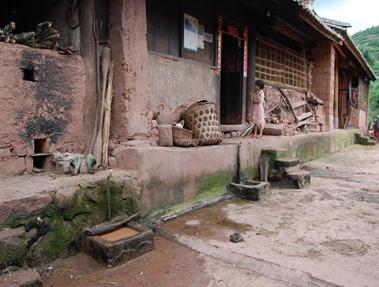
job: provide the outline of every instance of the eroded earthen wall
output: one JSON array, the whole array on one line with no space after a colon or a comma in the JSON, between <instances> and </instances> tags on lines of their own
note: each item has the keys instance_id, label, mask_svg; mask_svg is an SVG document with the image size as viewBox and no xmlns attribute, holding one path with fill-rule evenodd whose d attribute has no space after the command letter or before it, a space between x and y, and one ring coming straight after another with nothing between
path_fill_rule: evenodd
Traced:
<instances>
[{"instance_id":1,"label":"eroded earthen wall","mask_svg":"<svg viewBox=\"0 0 379 287\"><path fill-rule=\"evenodd\" d=\"M145 0L116 0L111 2L110 9L110 36L113 59L114 59L114 96L112 110L111 137L117 141L122 141L139 137L150 137L152 114L150 110L149 96L148 55L146 33L147 33L146 10Z\"/></svg>"},{"instance_id":2,"label":"eroded earthen wall","mask_svg":"<svg viewBox=\"0 0 379 287\"><path fill-rule=\"evenodd\" d=\"M212 66L193 61L166 55L154 52L149 52L149 65L150 71L149 75L150 91L150 100L153 113L159 113L158 117L161 121L161 123L172 124L172 121L178 121L180 117L180 113L183 109L200 100L207 100L215 103L219 106L220 81L219 72Z\"/></svg>"},{"instance_id":3,"label":"eroded earthen wall","mask_svg":"<svg viewBox=\"0 0 379 287\"><path fill-rule=\"evenodd\" d=\"M2 112L0 116L0 176L18 174L26 170L31 170L33 166L32 156L34 152L33 142L35 138L48 137L48 152L62 151L81 152L85 149L83 118L85 90L85 73L82 59L78 56L72 56L60 55L57 51L35 49L24 46L0 43L0 104Z\"/></svg>"},{"instance_id":4,"label":"eroded earthen wall","mask_svg":"<svg viewBox=\"0 0 379 287\"><path fill-rule=\"evenodd\" d=\"M325 121L328 130L333 129L334 123L334 107L335 75L335 51L333 46L331 42L320 42L319 46L315 49L314 64L312 80L312 92L318 97L324 101Z\"/></svg>"}]
</instances>

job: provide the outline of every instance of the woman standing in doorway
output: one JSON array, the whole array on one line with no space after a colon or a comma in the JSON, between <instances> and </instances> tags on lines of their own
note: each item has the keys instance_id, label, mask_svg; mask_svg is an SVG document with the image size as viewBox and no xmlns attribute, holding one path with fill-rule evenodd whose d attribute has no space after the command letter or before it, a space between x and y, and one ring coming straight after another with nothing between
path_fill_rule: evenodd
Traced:
<instances>
[{"instance_id":1,"label":"woman standing in doorway","mask_svg":"<svg viewBox=\"0 0 379 287\"><path fill-rule=\"evenodd\" d=\"M262 80L257 80L255 83L256 87L255 90L256 90L255 94L251 96L251 98L253 105L252 113L253 113L252 117L252 121L254 125L254 133L253 137L256 138L261 138L262 136L263 131L265 122L264 107L264 81Z\"/></svg>"}]
</instances>

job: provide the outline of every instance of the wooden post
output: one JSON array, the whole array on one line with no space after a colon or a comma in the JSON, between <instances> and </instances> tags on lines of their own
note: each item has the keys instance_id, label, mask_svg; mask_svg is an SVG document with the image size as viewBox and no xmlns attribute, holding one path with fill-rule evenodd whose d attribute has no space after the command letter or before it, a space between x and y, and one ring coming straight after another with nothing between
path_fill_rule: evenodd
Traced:
<instances>
[{"instance_id":1,"label":"wooden post","mask_svg":"<svg viewBox=\"0 0 379 287\"><path fill-rule=\"evenodd\" d=\"M338 104L339 100L339 72L338 61L336 58L335 63L335 78L334 97L334 128L337 129L338 129L339 125L339 111L338 113L339 108Z\"/></svg>"}]
</instances>

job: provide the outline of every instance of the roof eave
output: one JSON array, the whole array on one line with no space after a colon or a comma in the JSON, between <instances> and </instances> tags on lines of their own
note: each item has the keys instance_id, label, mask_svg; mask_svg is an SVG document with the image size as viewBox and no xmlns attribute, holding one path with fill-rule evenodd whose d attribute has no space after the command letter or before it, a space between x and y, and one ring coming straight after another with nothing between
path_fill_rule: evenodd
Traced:
<instances>
[{"instance_id":1,"label":"roof eave","mask_svg":"<svg viewBox=\"0 0 379 287\"><path fill-rule=\"evenodd\" d=\"M365 71L369 77L371 81L375 81L376 79L375 73L374 72L364 57L360 51L357 47L352 40L349 35L346 35L344 43L349 50L354 56L358 61L361 66Z\"/></svg>"}]
</instances>

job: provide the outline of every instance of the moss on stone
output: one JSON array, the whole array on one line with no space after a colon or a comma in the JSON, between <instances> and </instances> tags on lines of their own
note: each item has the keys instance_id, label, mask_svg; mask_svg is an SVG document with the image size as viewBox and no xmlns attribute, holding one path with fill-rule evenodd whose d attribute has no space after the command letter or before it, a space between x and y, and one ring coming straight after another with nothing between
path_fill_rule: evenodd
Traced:
<instances>
[{"instance_id":1,"label":"moss on stone","mask_svg":"<svg viewBox=\"0 0 379 287\"><path fill-rule=\"evenodd\" d=\"M242 173L245 178L249 178L254 179L259 177L259 167L251 167L243 169Z\"/></svg>"},{"instance_id":2,"label":"moss on stone","mask_svg":"<svg viewBox=\"0 0 379 287\"><path fill-rule=\"evenodd\" d=\"M17 241L4 244L0 245L0 270L6 267L11 265L15 265L21 267L25 266L25 256L27 252L27 246L26 239L19 238Z\"/></svg>"},{"instance_id":3,"label":"moss on stone","mask_svg":"<svg viewBox=\"0 0 379 287\"><path fill-rule=\"evenodd\" d=\"M40 238L28 248L26 239L22 241L26 245L21 247L17 247L16 253L14 249L1 249L0 254L0 264L4 260L13 262L18 260L13 259L9 259L12 254L17 258L25 258L26 253L28 261L32 266L38 264L50 261L63 256L67 255L70 248L82 234L83 230L88 227L101 223L108 220L108 188L110 193L110 199L111 213L112 217L136 212L139 208L138 201L131 195L124 197L122 187L119 180L109 182L105 180L94 185L86 185L78 187L78 197L75 204L64 207L58 207L53 204L46 207L37 214L31 214L27 215L19 214L15 214L8 218L2 226L13 228L24 226L26 231L36 227Z\"/></svg>"},{"instance_id":4,"label":"moss on stone","mask_svg":"<svg viewBox=\"0 0 379 287\"><path fill-rule=\"evenodd\" d=\"M190 200L176 204L169 204L157 209L150 213L149 218L154 219L158 219L163 216L168 215L172 215L189 208L198 202L213 198L220 195L224 194L226 192L225 185L232 180L232 174L227 172L219 172L212 175L203 177L199 180L197 185L198 193Z\"/></svg>"},{"instance_id":5,"label":"moss on stone","mask_svg":"<svg viewBox=\"0 0 379 287\"><path fill-rule=\"evenodd\" d=\"M202 194L203 193L215 193L219 192L225 188L225 185L231 181L233 176L231 173L225 172L218 172L208 176L203 177L199 180L197 185L198 191L198 195Z\"/></svg>"}]
</instances>

